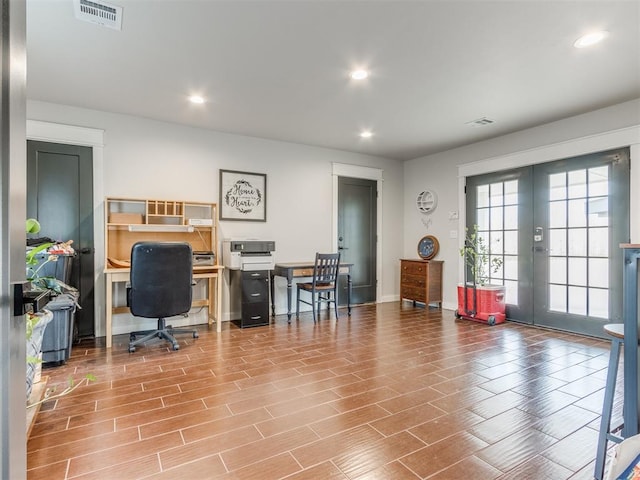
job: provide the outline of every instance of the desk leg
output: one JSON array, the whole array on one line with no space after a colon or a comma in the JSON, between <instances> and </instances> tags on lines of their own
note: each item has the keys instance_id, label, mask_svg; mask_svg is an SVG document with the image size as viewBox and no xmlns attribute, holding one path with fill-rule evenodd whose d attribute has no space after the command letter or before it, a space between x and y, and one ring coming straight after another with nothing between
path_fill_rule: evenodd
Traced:
<instances>
[{"instance_id":1,"label":"desk leg","mask_svg":"<svg viewBox=\"0 0 640 480\"><path fill-rule=\"evenodd\" d=\"M270 282L270 295L271 307L272 317L275 317L275 307L274 286L274 272L272 269L269 274Z\"/></svg>"},{"instance_id":2,"label":"desk leg","mask_svg":"<svg viewBox=\"0 0 640 480\"><path fill-rule=\"evenodd\" d=\"M216 296L215 300L216 310L216 330L219 334L221 332L222 312L221 304L222 292L222 272L219 270L215 278L216 284Z\"/></svg>"},{"instance_id":3,"label":"desk leg","mask_svg":"<svg viewBox=\"0 0 640 480\"><path fill-rule=\"evenodd\" d=\"M347 299L348 315L351 316L351 303L352 285L352 281L350 272L347 276L347 281L348 285L347 292Z\"/></svg>"},{"instance_id":4,"label":"desk leg","mask_svg":"<svg viewBox=\"0 0 640 480\"><path fill-rule=\"evenodd\" d=\"M113 293L112 289L113 287L113 283L110 274L106 274L106 280L105 313L106 339L106 348L112 348L112 325Z\"/></svg>"},{"instance_id":5,"label":"desk leg","mask_svg":"<svg viewBox=\"0 0 640 480\"><path fill-rule=\"evenodd\" d=\"M215 278L206 278L207 284L207 294L208 308L207 312L208 318L208 325L210 326L214 320L217 320L215 316L214 303L214 285L212 282L216 281Z\"/></svg>"},{"instance_id":6,"label":"desk leg","mask_svg":"<svg viewBox=\"0 0 640 480\"><path fill-rule=\"evenodd\" d=\"M287 308L288 322L290 322L291 318L291 307L292 285L292 275L290 272L287 276Z\"/></svg>"}]
</instances>

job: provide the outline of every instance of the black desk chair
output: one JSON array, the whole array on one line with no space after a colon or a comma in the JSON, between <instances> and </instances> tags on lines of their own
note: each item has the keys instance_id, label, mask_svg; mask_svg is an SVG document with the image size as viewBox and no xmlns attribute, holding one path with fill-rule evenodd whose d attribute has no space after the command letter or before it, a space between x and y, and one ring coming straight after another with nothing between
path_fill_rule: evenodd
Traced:
<instances>
[{"instance_id":1,"label":"black desk chair","mask_svg":"<svg viewBox=\"0 0 640 480\"><path fill-rule=\"evenodd\" d=\"M157 329L151 330L130 332L129 352L133 353L137 345L156 337L163 339L171 343L173 350L179 350L179 344L172 334L181 333L191 333L195 339L199 337L197 331L189 329L176 329L165 325L165 318L188 313L192 303L192 249L188 243L159 242L138 242L132 246L130 281L127 291L127 302L133 316L148 318L157 318Z\"/></svg>"},{"instance_id":2,"label":"black desk chair","mask_svg":"<svg viewBox=\"0 0 640 480\"><path fill-rule=\"evenodd\" d=\"M340 260L340 253L332 254L326 254L316 253L314 268L313 277L311 282L303 282L297 283L296 319L299 319L299 310L300 302L305 303L312 306L314 324L316 321L316 305L319 316L321 302L327 303L328 310L333 302L336 319L338 318L337 299L337 278ZM311 292L311 302L300 299L300 295L302 291Z\"/></svg>"}]
</instances>

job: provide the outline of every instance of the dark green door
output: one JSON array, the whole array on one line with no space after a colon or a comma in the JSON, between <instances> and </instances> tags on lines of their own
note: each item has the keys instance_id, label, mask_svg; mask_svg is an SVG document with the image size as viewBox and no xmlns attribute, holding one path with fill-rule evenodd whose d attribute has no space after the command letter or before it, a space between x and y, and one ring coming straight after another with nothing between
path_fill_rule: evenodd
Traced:
<instances>
[{"instance_id":1,"label":"dark green door","mask_svg":"<svg viewBox=\"0 0 640 480\"><path fill-rule=\"evenodd\" d=\"M57 144L35 141L27 141L27 216L38 219L42 227L40 235L62 241L73 240L73 246L77 254L72 263L70 284L79 290L79 303L82 308L77 310L76 321L78 337L94 337L94 286L93 187L92 151L90 147Z\"/></svg>"},{"instance_id":2,"label":"dark green door","mask_svg":"<svg viewBox=\"0 0 640 480\"><path fill-rule=\"evenodd\" d=\"M341 255L341 262L352 263L352 292L351 303L356 304L376 302L376 254L377 220L377 182L373 180L345 177L338 177L338 248ZM344 293L346 286L345 278L341 276L340 291L340 304L346 304Z\"/></svg>"}]
</instances>

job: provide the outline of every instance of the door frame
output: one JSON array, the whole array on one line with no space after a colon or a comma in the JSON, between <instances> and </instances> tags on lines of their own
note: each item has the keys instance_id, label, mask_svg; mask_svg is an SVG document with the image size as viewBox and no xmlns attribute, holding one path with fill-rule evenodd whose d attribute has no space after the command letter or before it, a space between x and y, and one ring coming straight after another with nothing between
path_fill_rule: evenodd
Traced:
<instances>
[{"instance_id":1,"label":"door frame","mask_svg":"<svg viewBox=\"0 0 640 480\"><path fill-rule=\"evenodd\" d=\"M13 308L17 290L26 282L25 259L26 179L26 148L25 131L26 107L26 2L4 1L0 3L0 17L2 24L0 35L0 121L0 208L2 212L0 224L0 306L0 478L26 478L26 428L25 390L26 366L25 318L23 314L16 315Z\"/></svg>"},{"instance_id":2,"label":"door frame","mask_svg":"<svg viewBox=\"0 0 640 480\"><path fill-rule=\"evenodd\" d=\"M465 215L469 229L476 223L478 210L488 206L487 200L478 208L478 186L500 185L508 181L517 181L517 246L517 300L515 304L507 302L507 319L523 323L597 337L603 337L602 328L606 322L620 321L622 301L622 278L617 275L622 261L622 252L618 245L629 242L629 146L598 152L501 171L466 177L466 194ZM564 280L550 280L549 263L551 258L561 259L580 258L605 258L586 251L588 233L584 237L585 252L581 254L572 253L567 241L564 252L551 253L550 235L553 230L568 232L575 231L576 226L590 232L593 227L607 230L607 259L609 284L597 286L608 291L608 317L594 315L592 310L581 313L571 310L567 304L564 311L553 310L550 305L550 285L559 283L570 289L571 285L587 288L596 286L590 281L572 281L570 273L566 271ZM587 185L588 178L586 172L596 167L606 169L608 174L606 189L608 223L592 225L587 219L589 212L585 212L585 225L571 225L569 212L563 224L551 225L549 207L551 201L562 202L565 209L573 197L569 192L552 199L548 176L557 173L565 175L569 172L584 171L584 193L576 197L576 201L588 201L594 197ZM494 228L486 217L484 229L492 231L513 230L513 225ZM534 239L534 225L543 228L539 239ZM506 273L497 274L497 283L506 278ZM595 194L596 199L606 194L602 191ZM493 220L494 215L485 214ZM514 255L513 251L503 254ZM491 211L495 208L491 202Z\"/></svg>"},{"instance_id":3,"label":"door frame","mask_svg":"<svg viewBox=\"0 0 640 480\"><path fill-rule=\"evenodd\" d=\"M75 145L91 147L93 152L93 206L94 228L94 246L95 250L94 261L94 331L96 337L105 336L105 297L104 264L105 249L104 220L104 210L103 206L104 198L103 172L104 168L104 130L92 128L68 125L36 120L27 120L26 139L53 143Z\"/></svg>"},{"instance_id":4,"label":"door frame","mask_svg":"<svg viewBox=\"0 0 640 480\"><path fill-rule=\"evenodd\" d=\"M382 277L382 228L383 170L378 168L360 166L356 165L344 164L334 162L332 165L332 179L333 183L332 196L332 244L334 252L338 249L338 177L350 177L376 181L377 196L377 200L376 234L377 238L376 247L376 293L375 304L381 301L381 282L379 281Z\"/></svg>"},{"instance_id":5,"label":"door frame","mask_svg":"<svg viewBox=\"0 0 640 480\"><path fill-rule=\"evenodd\" d=\"M541 146L505 155L487 158L458 166L458 204L460 208L458 227L458 244L461 249L464 242L466 221L465 192L466 177L507 170L603 151L626 147L630 147L630 205L640 204L640 124L599 134L585 136ZM636 217L630 217L630 235L632 243L640 243L640 214L636 212ZM458 278L460 282L464 277L464 263L461 258L458 263Z\"/></svg>"}]
</instances>

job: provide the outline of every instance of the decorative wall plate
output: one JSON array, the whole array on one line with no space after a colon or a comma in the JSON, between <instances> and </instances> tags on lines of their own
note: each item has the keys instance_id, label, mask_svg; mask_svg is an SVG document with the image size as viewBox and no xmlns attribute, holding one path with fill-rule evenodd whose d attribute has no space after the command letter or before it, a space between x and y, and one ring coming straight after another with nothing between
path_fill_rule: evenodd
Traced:
<instances>
[{"instance_id":1,"label":"decorative wall plate","mask_svg":"<svg viewBox=\"0 0 640 480\"><path fill-rule=\"evenodd\" d=\"M431 190L424 190L417 195L416 201L416 205L418 210L423 213L432 213L435 209L437 205L437 196L435 192Z\"/></svg>"},{"instance_id":2,"label":"decorative wall plate","mask_svg":"<svg viewBox=\"0 0 640 480\"><path fill-rule=\"evenodd\" d=\"M436 237L432 235L427 235L422 237L418 244L417 248L418 254L422 259L429 260L436 256L439 250L439 243Z\"/></svg>"}]
</instances>

